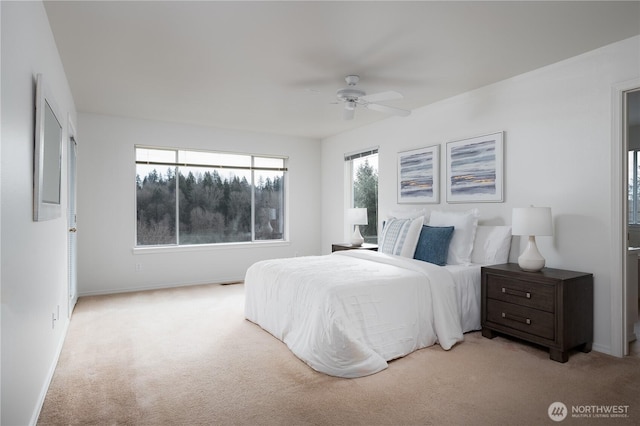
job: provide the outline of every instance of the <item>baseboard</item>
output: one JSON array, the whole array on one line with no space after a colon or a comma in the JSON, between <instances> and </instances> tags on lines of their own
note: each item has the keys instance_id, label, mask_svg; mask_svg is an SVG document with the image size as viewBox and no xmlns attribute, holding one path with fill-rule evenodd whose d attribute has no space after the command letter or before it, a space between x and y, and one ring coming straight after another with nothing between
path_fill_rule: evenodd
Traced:
<instances>
[{"instance_id":1,"label":"baseboard","mask_svg":"<svg viewBox=\"0 0 640 426\"><path fill-rule=\"evenodd\" d=\"M85 292L79 291L78 293L78 297L96 296L123 293L157 290L180 287L214 284L229 284L241 282L244 280L244 276L239 277L229 277L213 280L190 282L169 283L165 284L123 288L111 289L106 289L102 290Z\"/></svg>"},{"instance_id":2,"label":"baseboard","mask_svg":"<svg viewBox=\"0 0 640 426\"><path fill-rule=\"evenodd\" d=\"M609 355L614 356L611 351L611 350L610 346L600 345L602 344L593 343L592 348L592 350Z\"/></svg>"},{"instance_id":3,"label":"baseboard","mask_svg":"<svg viewBox=\"0 0 640 426\"><path fill-rule=\"evenodd\" d=\"M41 390L35 410L31 419L28 425L36 426L41 411L49 388L53 378L65 341L69 327L70 320L65 314L64 328L62 332L61 338L58 344L52 364L50 366L45 382Z\"/></svg>"}]
</instances>

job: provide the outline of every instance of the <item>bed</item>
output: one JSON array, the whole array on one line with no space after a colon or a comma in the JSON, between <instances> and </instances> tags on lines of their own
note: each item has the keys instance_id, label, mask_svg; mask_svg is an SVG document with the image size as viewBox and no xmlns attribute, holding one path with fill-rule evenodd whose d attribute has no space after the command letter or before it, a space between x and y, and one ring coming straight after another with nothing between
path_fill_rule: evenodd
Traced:
<instances>
[{"instance_id":1,"label":"bed","mask_svg":"<svg viewBox=\"0 0 640 426\"><path fill-rule=\"evenodd\" d=\"M299 257L259 261L248 269L245 278L245 317L285 343L295 355L317 371L334 376L352 378L373 374L386 368L390 360L402 357L416 350L436 344L448 351L464 339L464 332L480 329L480 267L484 264L487 251L498 245L490 239L497 234L491 226L491 232L481 232L477 224L473 228L474 239L478 233L478 249L475 263L471 261L471 247L466 263L453 263L449 249L457 249L451 236L444 255L449 263L442 266L416 258L424 232L424 218L403 219L406 233L393 236L394 244L387 244L392 237L382 234L378 252L363 250L338 251L329 255ZM501 239L507 239L502 229ZM510 228L507 237L510 245ZM388 224L387 231L395 224Z\"/></svg>"}]
</instances>

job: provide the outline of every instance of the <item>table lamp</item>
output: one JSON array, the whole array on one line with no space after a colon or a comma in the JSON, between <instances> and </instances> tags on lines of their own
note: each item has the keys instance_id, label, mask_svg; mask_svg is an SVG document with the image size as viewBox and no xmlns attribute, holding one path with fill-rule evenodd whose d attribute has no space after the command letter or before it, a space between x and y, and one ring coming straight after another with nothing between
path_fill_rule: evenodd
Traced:
<instances>
[{"instance_id":1,"label":"table lamp","mask_svg":"<svg viewBox=\"0 0 640 426\"><path fill-rule=\"evenodd\" d=\"M528 236L528 242L526 247L518 259L518 263L521 269L525 271L534 272L540 271L545 265L545 260L538 250L536 243L535 236L552 236L552 221L551 208L547 207L535 207L531 206L524 208L514 208L512 214L512 235Z\"/></svg>"},{"instance_id":2,"label":"table lamp","mask_svg":"<svg viewBox=\"0 0 640 426\"><path fill-rule=\"evenodd\" d=\"M347 211L347 221L349 225L355 225L355 229L351 239L351 244L354 246L360 246L363 244L364 240L360 232L359 225L368 225L367 208L349 208Z\"/></svg>"}]
</instances>

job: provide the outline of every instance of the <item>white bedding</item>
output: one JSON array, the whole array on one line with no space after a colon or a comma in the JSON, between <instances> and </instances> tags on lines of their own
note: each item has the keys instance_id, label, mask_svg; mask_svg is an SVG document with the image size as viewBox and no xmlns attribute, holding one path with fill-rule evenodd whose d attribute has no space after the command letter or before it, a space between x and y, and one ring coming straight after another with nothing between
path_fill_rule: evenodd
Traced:
<instances>
[{"instance_id":1,"label":"white bedding","mask_svg":"<svg viewBox=\"0 0 640 426\"><path fill-rule=\"evenodd\" d=\"M470 267L441 267L424 262L364 250L339 251L327 256L313 256L261 261L249 267L245 279L245 317L284 342L293 353L317 371L340 377L359 377L375 373L387 367L387 361L404 356L418 349L438 343L445 351L463 339L463 330L479 328L479 304L470 310L477 309L471 316L461 312L460 306L473 305L477 298L465 294L465 289L472 286ZM479 279L479 265L475 270Z\"/></svg>"},{"instance_id":2,"label":"white bedding","mask_svg":"<svg viewBox=\"0 0 640 426\"><path fill-rule=\"evenodd\" d=\"M443 267L450 272L453 277L456 288L461 316L461 322L463 333L481 329L481 269L482 265L472 264L470 265L447 265Z\"/></svg>"}]
</instances>

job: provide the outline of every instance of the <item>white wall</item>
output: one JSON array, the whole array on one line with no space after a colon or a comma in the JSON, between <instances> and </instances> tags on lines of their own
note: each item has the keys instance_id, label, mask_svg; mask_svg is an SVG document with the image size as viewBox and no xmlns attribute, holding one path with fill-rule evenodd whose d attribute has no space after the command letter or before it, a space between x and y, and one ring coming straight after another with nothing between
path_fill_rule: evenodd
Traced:
<instances>
[{"instance_id":1,"label":"white wall","mask_svg":"<svg viewBox=\"0 0 640 426\"><path fill-rule=\"evenodd\" d=\"M75 120L75 107L44 8L41 2L1 2L1 124L1 216L1 336L1 424L22 425L35 423L55 365L68 323L67 314L66 147L65 142L62 184L62 218L43 222L33 222L32 218L35 75L42 72L60 110L64 136L66 141L68 114ZM60 306L60 318L52 328L52 316Z\"/></svg>"},{"instance_id":2,"label":"white wall","mask_svg":"<svg viewBox=\"0 0 640 426\"><path fill-rule=\"evenodd\" d=\"M80 113L78 123L79 143L78 166L78 225L79 263L78 290L80 295L107 293L182 285L233 281L243 279L248 266L260 259L316 254L320 253L320 142L316 140L233 131L211 128ZM136 144L245 153L288 156L289 205L288 209L290 242L253 245L207 247L159 250L142 253L134 251L135 237L135 166L134 148ZM141 270L135 271L138 263Z\"/></svg>"},{"instance_id":3,"label":"white wall","mask_svg":"<svg viewBox=\"0 0 640 426\"><path fill-rule=\"evenodd\" d=\"M611 283L611 201L612 85L640 77L640 37L634 37L571 59L418 109L408 118L393 118L324 140L322 146L322 187L323 249L326 253L330 243L345 240L344 226L343 153L379 144L379 208L381 219L388 212L399 207L396 202L396 164L398 151L441 144L442 197L439 205L425 205L428 209L459 210L477 207L481 210L481 222L496 224L511 224L511 208L530 205L551 206L554 217L555 236L538 238L538 246L547 260L547 266L594 273L595 282L595 312L594 349L610 353L611 309L610 288L621 283ZM505 130L505 195L503 203L463 204L447 204L444 183L444 157L446 142L496 132ZM521 247L514 247L512 258L517 257Z\"/></svg>"}]
</instances>

